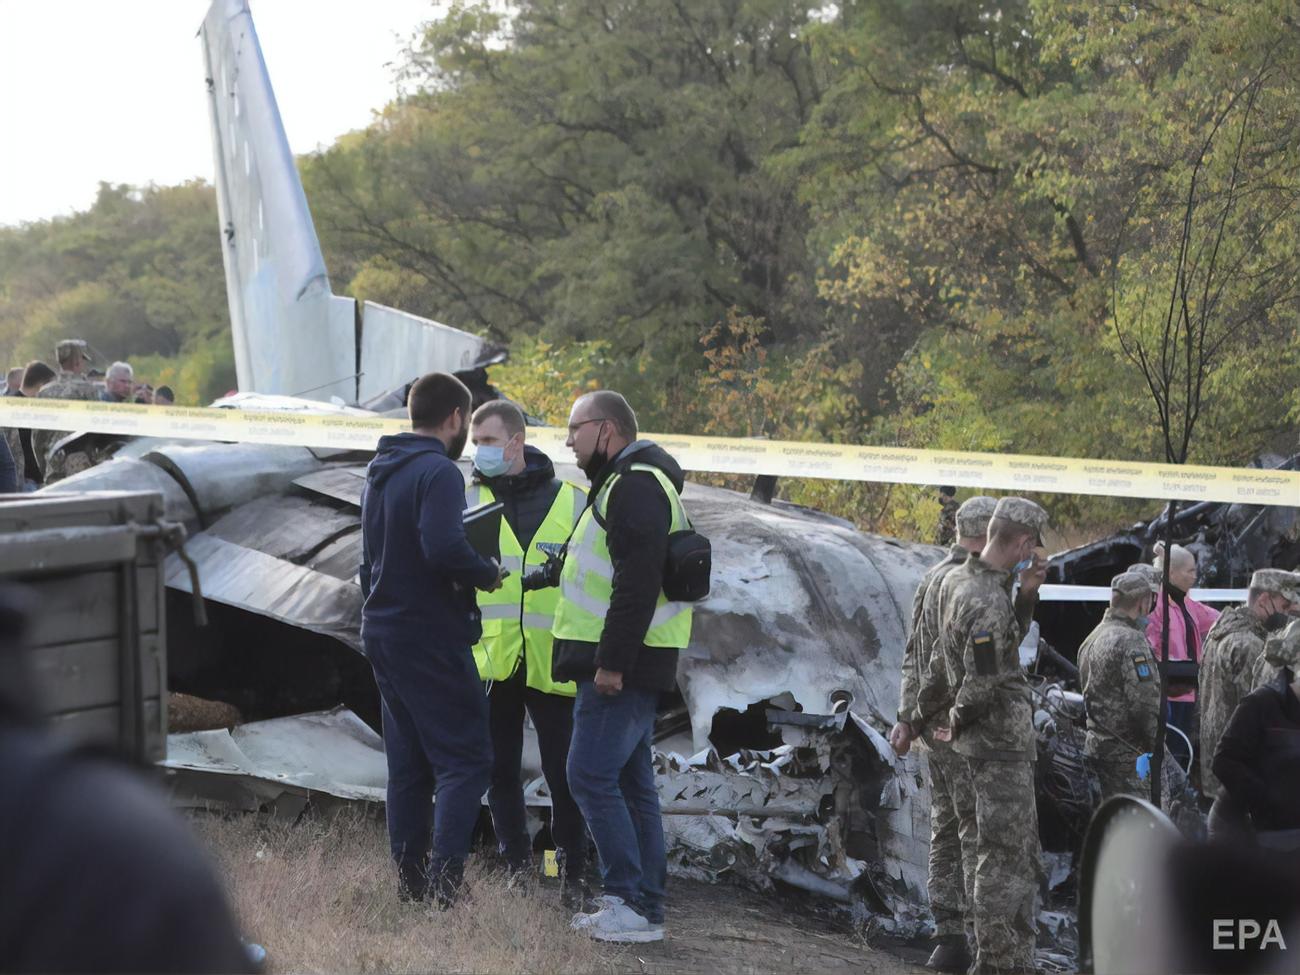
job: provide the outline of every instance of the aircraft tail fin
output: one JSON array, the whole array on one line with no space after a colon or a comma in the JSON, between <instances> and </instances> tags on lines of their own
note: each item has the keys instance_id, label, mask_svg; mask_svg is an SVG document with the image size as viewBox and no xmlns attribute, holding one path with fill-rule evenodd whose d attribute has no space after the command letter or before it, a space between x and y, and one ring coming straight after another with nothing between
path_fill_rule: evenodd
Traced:
<instances>
[{"instance_id":1,"label":"aircraft tail fin","mask_svg":"<svg viewBox=\"0 0 1300 975\"><path fill-rule=\"evenodd\" d=\"M399 385L426 371L464 369L480 355L482 338L411 314L333 294L305 195L285 133L247 0L213 0L199 33L203 47L213 140L217 199L239 390L355 402Z\"/></svg>"}]
</instances>

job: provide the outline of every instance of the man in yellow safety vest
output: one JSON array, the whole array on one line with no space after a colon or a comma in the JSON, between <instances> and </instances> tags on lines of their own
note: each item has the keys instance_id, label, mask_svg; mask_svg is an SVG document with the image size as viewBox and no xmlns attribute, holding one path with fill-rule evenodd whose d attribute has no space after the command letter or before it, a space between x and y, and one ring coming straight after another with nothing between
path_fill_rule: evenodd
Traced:
<instances>
[{"instance_id":1,"label":"man in yellow safety vest","mask_svg":"<svg viewBox=\"0 0 1300 975\"><path fill-rule=\"evenodd\" d=\"M511 873L525 873L532 864L521 775L524 711L532 717L552 807L551 833L558 855L565 902L577 910L584 905L582 878L586 861L586 826L568 788L566 765L572 728L575 684L552 679L552 624L559 593L556 588L528 589L522 582L549 561L539 544L564 545L586 505L586 491L556 478L552 462L543 452L526 444L525 417L516 405L499 399L481 405L471 418L471 438L475 446L473 479L465 499L468 508L496 500L503 504L499 543L500 562L509 572L499 590L478 593L483 635L473 649L480 678L489 684L490 727L493 751L493 770L488 799L499 849Z\"/></svg>"},{"instance_id":2,"label":"man in yellow safety vest","mask_svg":"<svg viewBox=\"0 0 1300 975\"><path fill-rule=\"evenodd\" d=\"M573 794L588 823L599 854L604 892L597 912L575 915L572 926L601 941L645 942L663 939L666 853L651 747L659 694L674 689L679 651L689 644L692 618L691 603L669 601L662 590L669 535L689 525L680 497L684 479L680 466L654 442L638 440L636 418L625 398L609 390L581 396L571 409L567 443L591 481L591 502L582 515L566 549L554 626L554 678L578 682L567 774Z\"/></svg>"}]
</instances>

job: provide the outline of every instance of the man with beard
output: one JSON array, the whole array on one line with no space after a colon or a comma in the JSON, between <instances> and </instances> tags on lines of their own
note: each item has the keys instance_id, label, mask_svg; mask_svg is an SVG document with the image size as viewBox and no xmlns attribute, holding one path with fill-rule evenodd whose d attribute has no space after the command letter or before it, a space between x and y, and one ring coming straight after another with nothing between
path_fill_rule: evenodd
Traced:
<instances>
[{"instance_id":1,"label":"man with beard","mask_svg":"<svg viewBox=\"0 0 1300 975\"><path fill-rule=\"evenodd\" d=\"M611 391L595 391L578 399L571 411L566 442L591 480L590 502L567 545L554 624L554 679L577 681L573 732L568 761L568 782L594 838L601 866L604 893L597 912L574 916L573 927L606 942L662 941L667 863L659 800L652 763L651 744L659 695L674 688L679 651L688 645L692 619L691 604L670 601L663 592L663 575L670 534L690 526L679 496L685 481L680 467L661 447L637 437L636 417L623 396Z\"/></svg>"},{"instance_id":2,"label":"man with beard","mask_svg":"<svg viewBox=\"0 0 1300 975\"><path fill-rule=\"evenodd\" d=\"M1261 569L1252 574L1245 605L1229 608L1217 619L1206 637L1199 677L1201 791L1211 798L1219 796L1220 784L1213 772L1213 761L1219 742L1238 704L1252 691L1257 667L1264 654L1265 641L1269 633L1278 631L1289 622L1288 614L1300 608L1300 575L1276 569Z\"/></svg>"},{"instance_id":3,"label":"man with beard","mask_svg":"<svg viewBox=\"0 0 1300 975\"><path fill-rule=\"evenodd\" d=\"M383 437L368 470L362 497L362 559L360 581L364 599L361 638L380 692L388 776L386 809L391 851L399 873L399 896L412 901L430 896L444 909L455 899L492 763L487 701L480 684L471 649L482 633L474 589L493 591L503 583L500 566L476 553L466 538L461 517L465 507L464 480L455 463L468 437L471 396L465 385L447 373L431 373L413 383L407 403L413 432Z\"/></svg>"}]
</instances>

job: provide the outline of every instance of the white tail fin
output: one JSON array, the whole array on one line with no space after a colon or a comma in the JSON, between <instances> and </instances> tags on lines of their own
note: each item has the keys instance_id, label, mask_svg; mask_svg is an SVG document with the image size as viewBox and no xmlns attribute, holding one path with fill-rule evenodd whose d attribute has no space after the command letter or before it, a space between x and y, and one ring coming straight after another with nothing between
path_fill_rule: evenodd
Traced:
<instances>
[{"instance_id":1,"label":"white tail fin","mask_svg":"<svg viewBox=\"0 0 1300 975\"><path fill-rule=\"evenodd\" d=\"M303 189L284 129L246 0L214 0L200 30L206 69L215 160L215 181L239 390L327 400L336 396L350 403L366 399L432 370L452 371L470 366L483 348L480 337L412 315L333 294Z\"/></svg>"}]
</instances>

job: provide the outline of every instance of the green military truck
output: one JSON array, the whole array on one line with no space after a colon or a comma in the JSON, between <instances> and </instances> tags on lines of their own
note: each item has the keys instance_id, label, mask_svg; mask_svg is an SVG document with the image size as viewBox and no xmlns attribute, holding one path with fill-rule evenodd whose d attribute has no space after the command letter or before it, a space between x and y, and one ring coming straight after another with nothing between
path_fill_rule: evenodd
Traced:
<instances>
[{"instance_id":1,"label":"green military truck","mask_svg":"<svg viewBox=\"0 0 1300 975\"><path fill-rule=\"evenodd\" d=\"M181 527L163 520L162 496L147 492L96 492L84 494L7 496L0 500L0 585L17 584L29 592L32 617L28 642L39 705L61 732L78 741L112 747L131 760L150 764L165 758L167 736L164 562L168 546L184 538Z\"/></svg>"}]
</instances>

